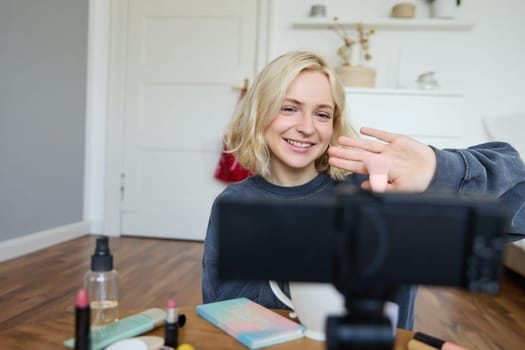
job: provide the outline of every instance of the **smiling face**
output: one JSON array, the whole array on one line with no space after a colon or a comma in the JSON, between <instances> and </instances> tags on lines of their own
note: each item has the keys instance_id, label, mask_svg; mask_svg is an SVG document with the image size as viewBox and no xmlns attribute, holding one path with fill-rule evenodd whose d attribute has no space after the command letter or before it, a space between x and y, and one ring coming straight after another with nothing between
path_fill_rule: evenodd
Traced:
<instances>
[{"instance_id":1,"label":"smiling face","mask_svg":"<svg viewBox=\"0 0 525 350\"><path fill-rule=\"evenodd\" d=\"M302 184L314 178L318 173L315 166L315 160L321 156L328 148L333 132L334 100L332 96L329 80L323 73L316 71L302 71L289 87L279 112L266 129L264 134L266 143L271 153L270 165L271 173L270 181L279 185L289 186Z\"/></svg>"}]
</instances>

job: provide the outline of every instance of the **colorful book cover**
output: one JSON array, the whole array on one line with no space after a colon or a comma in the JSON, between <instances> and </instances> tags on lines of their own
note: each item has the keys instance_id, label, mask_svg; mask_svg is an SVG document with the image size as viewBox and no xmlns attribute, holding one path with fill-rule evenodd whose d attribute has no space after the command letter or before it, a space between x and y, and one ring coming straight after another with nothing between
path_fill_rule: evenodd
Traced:
<instances>
[{"instance_id":1,"label":"colorful book cover","mask_svg":"<svg viewBox=\"0 0 525 350\"><path fill-rule=\"evenodd\" d=\"M280 315L273 311L246 298L237 298L206 304L198 305L196 309L198 315L202 317L235 338L250 349L255 349L300 338L303 337L303 326Z\"/></svg>"}]
</instances>

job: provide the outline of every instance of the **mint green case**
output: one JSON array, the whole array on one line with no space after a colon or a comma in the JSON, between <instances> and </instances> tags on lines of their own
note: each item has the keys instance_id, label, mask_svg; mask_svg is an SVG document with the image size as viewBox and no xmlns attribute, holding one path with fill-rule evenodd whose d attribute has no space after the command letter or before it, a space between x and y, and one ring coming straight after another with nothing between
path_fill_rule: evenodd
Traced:
<instances>
[{"instance_id":1,"label":"mint green case","mask_svg":"<svg viewBox=\"0 0 525 350\"><path fill-rule=\"evenodd\" d=\"M153 329L163 323L166 316L166 313L163 309L149 309L142 313L130 316L110 324L91 330L91 336L92 350L100 350L120 340L133 337L147 332ZM72 338L64 342L64 345L70 348L74 348L75 340L76 339Z\"/></svg>"}]
</instances>

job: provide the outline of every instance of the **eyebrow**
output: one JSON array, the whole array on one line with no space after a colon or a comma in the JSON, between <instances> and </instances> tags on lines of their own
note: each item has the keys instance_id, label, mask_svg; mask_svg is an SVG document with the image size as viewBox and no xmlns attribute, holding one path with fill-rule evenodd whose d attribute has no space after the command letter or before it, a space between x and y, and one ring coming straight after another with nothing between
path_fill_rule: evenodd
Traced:
<instances>
[{"instance_id":1,"label":"eyebrow","mask_svg":"<svg viewBox=\"0 0 525 350\"><path fill-rule=\"evenodd\" d=\"M285 98L284 102L290 102L299 105L304 105L304 103L298 100L291 98ZM331 105L325 104L321 104L316 106L318 108L327 108L332 110L335 108Z\"/></svg>"}]
</instances>

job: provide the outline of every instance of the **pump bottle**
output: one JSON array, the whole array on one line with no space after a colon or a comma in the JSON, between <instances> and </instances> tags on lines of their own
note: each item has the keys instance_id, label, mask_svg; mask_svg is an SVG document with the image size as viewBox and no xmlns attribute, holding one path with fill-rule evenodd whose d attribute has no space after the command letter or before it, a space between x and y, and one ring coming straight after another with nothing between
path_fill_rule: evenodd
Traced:
<instances>
[{"instance_id":1,"label":"pump bottle","mask_svg":"<svg viewBox=\"0 0 525 350\"><path fill-rule=\"evenodd\" d=\"M97 238L95 251L91 258L91 270L86 273L84 279L84 285L90 295L91 319L91 327L98 327L118 320L118 273L113 267L113 257L110 251L108 236L102 236Z\"/></svg>"}]
</instances>

